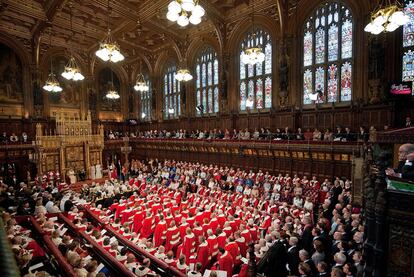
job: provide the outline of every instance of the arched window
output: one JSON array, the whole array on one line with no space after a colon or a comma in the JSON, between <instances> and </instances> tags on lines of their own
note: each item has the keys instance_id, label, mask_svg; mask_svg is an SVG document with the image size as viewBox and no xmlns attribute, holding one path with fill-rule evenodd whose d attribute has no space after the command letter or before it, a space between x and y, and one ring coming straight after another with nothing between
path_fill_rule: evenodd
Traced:
<instances>
[{"instance_id":1,"label":"arched window","mask_svg":"<svg viewBox=\"0 0 414 277\"><path fill-rule=\"evenodd\" d=\"M216 51L212 47L208 47L202 50L197 58L196 63L196 111L197 115L209 114L213 114L219 112L219 95L218 82L219 84L218 60Z\"/></svg>"},{"instance_id":2,"label":"arched window","mask_svg":"<svg viewBox=\"0 0 414 277\"><path fill-rule=\"evenodd\" d=\"M402 69L402 81L414 81L414 0L405 0L405 4L404 11L405 14L409 15L410 19L408 23L404 25L403 30L403 46ZM413 94L414 96L414 89Z\"/></svg>"},{"instance_id":3,"label":"arched window","mask_svg":"<svg viewBox=\"0 0 414 277\"><path fill-rule=\"evenodd\" d=\"M149 88L149 90L145 92L140 92L141 114L140 116L142 121L149 121L151 120L152 102L152 83L151 83L147 74L144 74L144 79Z\"/></svg>"},{"instance_id":4,"label":"arched window","mask_svg":"<svg viewBox=\"0 0 414 277\"><path fill-rule=\"evenodd\" d=\"M310 104L314 101L320 103L346 102L352 100L352 82L353 48L353 21L351 11L339 1L323 3L307 20L304 27L303 38L303 104Z\"/></svg>"},{"instance_id":5,"label":"arched window","mask_svg":"<svg viewBox=\"0 0 414 277\"><path fill-rule=\"evenodd\" d=\"M180 82L175 79L176 71L176 64L170 64L167 68L164 75L164 118L169 119L178 118L181 112L180 105Z\"/></svg>"},{"instance_id":6,"label":"arched window","mask_svg":"<svg viewBox=\"0 0 414 277\"><path fill-rule=\"evenodd\" d=\"M240 61L239 59L240 72L239 76L240 80L239 88L240 102L240 110L244 111L248 109L256 110L260 109L271 108L272 104L272 44L270 35L262 29L254 29L246 34L240 45ZM243 52L246 47L261 47L263 52L265 55L264 63L252 65L247 65L242 62L242 56Z\"/></svg>"}]
</instances>

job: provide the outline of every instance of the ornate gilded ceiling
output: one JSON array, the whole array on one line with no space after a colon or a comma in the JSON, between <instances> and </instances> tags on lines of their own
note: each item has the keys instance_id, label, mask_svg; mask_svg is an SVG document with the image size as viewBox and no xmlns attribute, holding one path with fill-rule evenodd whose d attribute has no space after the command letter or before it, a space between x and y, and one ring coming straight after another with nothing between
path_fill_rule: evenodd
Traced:
<instances>
[{"instance_id":1,"label":"ornate gilded ceiling","mask_svg":"<svg viewBox=\"0 0 414 277\"><path fill-rule=\"evenodd\" d=\"M49 43L48 26L53 25L53 32L52 45L66 48L71 47L82 56L87 56L94 52L100 41L104 38L107 28L107 0L0 0L0 31L19 39L26 47L28 51L33 52L38 39L40 39L40 53L47 50ZM178 45L184 41L186 37L194 38L203 36L210 37L218 35L216 31L224 26L230 32L237 22L249 17L252 11L252 6L248 0L200 0L201 4L205 8L206 13L201 24L182 28L166 19L167 4L172 0L110 0L110 23L113 34L127 59L134 57L139 53L144 53L151 56L170 46L172 41ZM278 2L284 2L288 0L254 0L255 12L267 15L273 19L278 20ZM289 0L289 9L295 6L298 0ZM70 27L70 16L72 10L73 16L73 33Z\"/></svg>"}]
</instances>

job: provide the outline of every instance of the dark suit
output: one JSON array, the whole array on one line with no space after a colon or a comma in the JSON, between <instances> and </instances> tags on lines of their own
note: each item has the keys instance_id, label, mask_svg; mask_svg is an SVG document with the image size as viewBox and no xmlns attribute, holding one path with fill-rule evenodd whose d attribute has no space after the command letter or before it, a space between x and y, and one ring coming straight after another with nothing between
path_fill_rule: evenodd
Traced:
<instances>
[{"instance_id":1,"label":"dark suit","mask_svg":"<svg viewBox=\"0 0 414 277\"><path fill-rule=\"evenodd\" d=\"M414 162L406 162L403 166L401 170L401 178L409 180L414 181Z\"/></svg>"},{"instance_id":2,"label":"dark suit","mask_svg":"<svg viewBox=\"0 0 414 277\"><path fill-rule=\"evenodd\" d=\"M312 230L312 226L308 225L310 226L306 226L302 234L302 239L301 244L304 249L310 253L313 248L313 241Z\"/></svg>"},{"instance_id":3,"label":"dark suit","mask_svg":"<svg viewBox=\"0 0 414 277\"><path fill-rule=\"evenodd\" d=\"M313 276L316 276L318 273L316 266L312 259L309 259L305 261L304 262L309 265Z\"/></svg>"},{"instance_id":4,"label":"dark suit","mask_svg":"<svg viewBox=\"0 0 414 277\"><path fill-rule=\"evenodd\" d=\"M258 273L264 273L268 277L286 277L288 274L286 267L286 265L288 262L288 256L286 248L284 244L279 240L272 245L264 256L259 263L258 268Z\"/></svg>"},{"instance_id":5,"label":"dark suit","mask_svg":"<svg viewBox=\"0 0 414 277\"><path fill-rule=\"evenodd\" d=\"M298 267L300 262L299 253L299 248L296 246L292 246L288 251L288 262L290 271L290 275L294 275L298 276L299 274Z\"/></svg>"}]
</instances>

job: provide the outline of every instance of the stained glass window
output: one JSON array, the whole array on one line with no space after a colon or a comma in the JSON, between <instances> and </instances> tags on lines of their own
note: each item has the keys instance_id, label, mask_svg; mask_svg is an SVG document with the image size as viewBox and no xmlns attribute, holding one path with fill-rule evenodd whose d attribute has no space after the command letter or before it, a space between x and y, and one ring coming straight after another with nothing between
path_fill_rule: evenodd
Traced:
<instances>
[{"instance_id":1,"label":"stained glass window","mask_svg":"<svg viewBox=\"0 0 414 277\"><path fill-rule=\"evenodd\" d=\"M163 114L165 119L172 119L177 118L181 115L180 102L180 83L175 79L176 69L175 64L171 63L167 67L164 76L164 112Z\"/></svg>"},{"instance_id":2,"label":"stained glass window","mask_svg":"<svg viewBox=\"0 0 414 277\"><path fill-rule=\"evenodd\" d=\"M149 79L148 75L144 74L144 79L149 88L150 89L146 92L139 92L140 95L141 113L140 117L142 121L149 121L151 120L152 96L152 85Z\"/></svg>"},{"instance_id":3,"label":"stained glass window","mask_svg":"<svg viewBox=\"0 0 414 277\"><path fill-rule=\"evenodd\" d=\"M246 34L240 45L241 52L240 53L240 76L239 74L240 82L239 90L240 104L240 110L243 111L247 109L254 110L262 109L266 108L267 109L272 107L272 44L270 35L264 30L258 28L247 33ZM241 58L243 51L247 47L261 47L263 52L265 55L265 59L262 63L254 65L247 65L243 63Z\"/></svg>"},{"instance_id":4,"label":"stained glass window","mask_svg":"<svg viewBox=\"0 0 414 277\"><path fill-rule=\"evenodd\" d=\"M414 0L405 0L404 13L408 15L410 19L408 23L404 25L403 30L403 45L402 68L402 80L406 82L414 82ZM413 90L413 96L414 94L414 88Z\"/></svg>"},{"instance_id":5,"label":"stained glass window","mask_svg":"<svg viewBox=\"0 0 414 277\"><path fill-rule=\"evenodd\" d=\"M219 64L218 62L217 53L210 47L205 47L199 54L196 60L196 86L197 90L196 105L196 114L202 116L200 115L205 115L217 113L219 111L218 92L218 88L219 72L218 68Z\"/></svg>"},{"instance_id":6,"label":"stained glass window","mask_svg":"<svg viewBox=\"0 0 414 277\"><path fill-rule=\"evenodd\" d=\"M353 20L351 11L339 0L335 1L328 1L320 5L306 21L303 32L303 104L322 103L345 102L352 100L352 89L353 41Z\"/></svg>"}]
</instances>

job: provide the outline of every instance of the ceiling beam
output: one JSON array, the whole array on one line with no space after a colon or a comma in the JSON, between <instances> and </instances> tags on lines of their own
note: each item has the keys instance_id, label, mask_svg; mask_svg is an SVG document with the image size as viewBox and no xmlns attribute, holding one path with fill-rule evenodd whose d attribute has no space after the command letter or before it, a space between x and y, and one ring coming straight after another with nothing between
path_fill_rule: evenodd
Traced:
<instances>
[{"instance_id":1,"label":"ceiling beam","mask_svg":"<svg viewBox=\"0 0 414 277\"><path fill-rule=\"evenodd\" d=\"M54 18L58 11L60 11L62 7L66 4L67 0L47 0L43 5L44 11L46 18L47 21L52 22ZM38 20L31 31L31 35L33 39L34 38L38 36L47 26L46 21L44 20Z\"/></svg>"}]
</instances>

